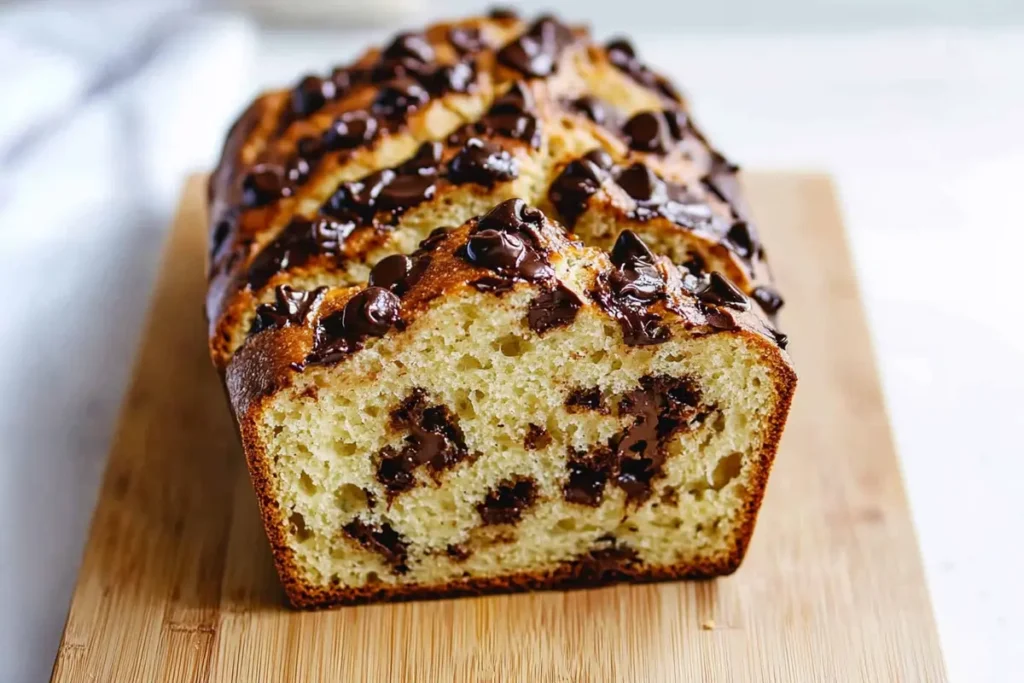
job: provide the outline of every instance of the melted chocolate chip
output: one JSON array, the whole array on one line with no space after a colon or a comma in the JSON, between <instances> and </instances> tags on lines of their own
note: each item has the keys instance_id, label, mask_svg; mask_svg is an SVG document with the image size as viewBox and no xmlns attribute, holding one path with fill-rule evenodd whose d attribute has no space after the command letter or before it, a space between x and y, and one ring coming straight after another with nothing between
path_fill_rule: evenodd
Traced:
<instances>
[{"instance_id":1,"label":"melted chocolate chip","mask_svg":"<svg viewBox=\"0 0 1024 683\"><path fill-rule=\"evenodd\" d=\"M511 199L501 203L479 219L465 246L459 250L459 255L472 264L490 269L507 278L520 278L533 281L553 277L553 271L540 246L537 228L543 221L543 215L538 210L528 206L520 199Z\"/></svg>"},{"instance_id":2,"label":"melted chocolate chip","mask_svg":"<svg viewBox=\"0 0 1024 683\"><path fill-rule=\"evenodd\" d=\"M413 156L396 168L399 173L406 174L436 175L438 166L443 158L444 147L442 143L434 141L429 141L421 144Z\"/></svg>"},{"instance_id":3,"label":"melted chocolate chip","mask_svg":"<svg viewBox=\"0 0 1024 683\"><path fill-rule=\"evenodd\" d=\"M580 298L571 290L560 283L553 289L544 291L530 302L527 317L528 326L537 334L542 334L550 329L571 324L575 319L578 311L582 305Z\"/></svg>"},{"instance_id":4,"label":"melted chocolate chip","mask_svg":"<svg viewBox=\"0 0 1024 683\"><path fill-rule=\"evenodd\" d=\"M604 179L608 177L608 170L612 165L611 158L602 150L593 150L583 157L569 163L554 181L549 189L548 196L567 226L573 227L586 208L591 196L597 193Z\"/></svg>"},{"instance_id":5,"label":"melted chocolate chip","mask_svg":"<svg viewBox=\"0 0 1024 683\"><path fill-rule=\"evenodd\" d=\"M669 330L660 325L661 317L649 311L648 306L665 296L665 281L661 273L654 264L654 257L647 246L631 230L622 232L613 247L611 257L616 268L598 276L595 288L591 293L592 298L620 324L626 344L635 346L662 343L670 338Z\"/></svg>"},{"instance_id":6,"label":"melted chocolate chip","mask_svg":"<svg viewBox=\"0 0 1024 683\"><path fill-rule=\"evenodd\" d=\"M667 153L672 143L672 138L670 129L664 115L660 112L648 112L639 112L629 119L623 126L622 132L630 148L639 151L663 154Z\"/></svg>"},{"instance_id":7,"label":"melted chocolate chip","mask_svg":"<svg viewBox=\"0 0 1024 683\"><path fill-rule=\"evenodd\" d=\"M323 145L328 150L350 149L369 142L378 134L379 125L377 120L364 111L357 110L343 113L337 118L327 130L323 138Z\"/></svg>"},{"instance_id":8,"label":"melted chocolate chip","mask_svg":"<svg viewBox=\"0 0 1024 683\"><path fill-rule=\"evenodd\" d=\"M321 318L317 326L313 350L306 359L305 364L329 364L336 363L348 354L359 349L367 337L383 337L399 319L400 301L391 291L378 287L369 287L351 298L341 310Z\"/></svg>"},{"instance_id":9,"label":"melted chocolate chip","mask_svg":"<svg viewBox=\"0 0 1024 683\"><path fill-rule=\"evenodd\" d=\"M378 554L390 565L396 573L403 574L408 571L408 542L387 521L380 525L371 525L357 518L343 526L344 533L365 549Z\"/></svg>"},{"instance_id":10,"label":"melted chocolate chip","mask_svg":"<svg viewBox=\"0 0 1024 683\"><path fill-rule=\"evenodd\" d=\"M427 76L423 80L432 94L439 95L448 92L466 92L470 90L475 82L476 74L474 67L464 62L458 62L451 65L439 65Z\"/></svg>"},{"instance_id":11,"label":"melted chocolate chip","mask_svg":"<svg viewBox=\"0 0 1024 683\"><path fill-rule=\"evenodd\" d=\"M784 350L788 347L788 336L780 331L776 329L772 329L771 332L774 339L779 347Z\"/></svg>"},{"instance_id":12,"label":"melted chocolate chip","mask_svg":"<svg viewBox=\"0 0 1024 683\"><path fill-rule=\"evenodd\" d=\"M537 450L545 448L552 442L552 437L545 428L531 423L528 426L524 439L524 447L528 450Z\"/></svg>"},{"instance_id":13,"label":"melted chocolate chip","mask_svg":"<svg viewBox=\"0 0 1024 683\"><path fill-rule=\"evenodd\" d=\"M261 289L276 273L305 264L314 256L321 254L340 256L343 243L356 225L349 222L340 222L327 218L321 218L316 220L295 219L271 242L264 247L253 260L246 275L248 284L253 290Z\"/></svg>"},{"instance_id":14,"label":"melted chocolate chip","mask_svg":"<svg viewBox=\"0 0 1024 683\"><path fill-rule=\"evenodd\" d=\"M302 79L292 91L290 100L291 110L295 118L302 118L314 113L323 107L327 101L333 99L336 94L336 88L333 80L325 80L313 75L308 75Z\"/></svg>"},{"instance_id":15,"label":"melted chocolate chip","mask_svg":"<svg viewBox=\"0 0 1024 683\"><path fill-rule=\"evenodd\" d=\"M451 229L447 227L439 227L432 230L428 237L421 241L419 245L419 250L426 252L435 250L446 238Z\"/></svg>"},{"instance_id":16,"label":"melted chocolate chip","mask_svg":"<svg viewBox=\"0 0 1024 683\"><path fill-rule=\"evenodd\" d=\"M499 277L485 276L469 283L473 288L481 292L500 295L512 290L515 285L515 281L511 279Z\"/></svg>"},{"instance_id":17,"label":"melted chocolate chip","mask_svg":"<svg viewBox=\"0 0 1024 683\"><path fill-rule=\"evenodd\" d=\"M402 117L419 108L429 100L430 96L420 83L408 77L400 76L382 85L371 106L371 112L384 117L393 119Z\"/></svg>"},{"instance_id":18,"label":"melted chocolate chip","mask_svg":"<svg viewBox=\"0 0 1024 683\"><path fill-rule=\"evenodd\" d=\"M451 136L452 142L457 143L465 140L467 136L473 133L487 137L497 134L513 139L524 141L535 148L539 147L540 141L536 117L534 115L534 103L532 94L525 82L517 81L508 90L495 100L488 112L475 124L471 124Z\"/></svg>"},{"instance_id":19,"label":"melted chocolate chip","mask_svg":"<svg viewBox=\"0 0 1024 683\"><path fill-rule=\"evenodd\" d=\"M466 141L462 149L449 163L447 177L456 184L473 183L491 187L498 182L512 180L518 176L518 163L507 151L492 143L473 137Z\"/></svg>"},{"instance_id":20,"label":"melted chocolate chip","mask_svg":"<svg viewBox=\"0 0 1024 683\"><path fill-rule=\"evenodd\" d=\"M519 19L518 13L513 8L501 6L494 6L488 13L489 18L501 21L507 21Z\"/></svg>"},{"instance_id":21,"label":"melted chocolate chip","mask_svg":"<svg viewBox=\"0 0 1024 683\"><path fill-rule=\"evenodd\" d=\"M502 48L497 55L498 62L519 71L529 78L545 78L555 72L558 60L562 52L573 40L572 32L567 26L550 17L541 17L525 33Z\"/></svg>"},{"instance_id":22,"label":"melted chocolate chip","mask_svg":"<svg viewBox=\"0 0 1024 683\"><path fill-rule=\"evenodd\" d=\"M433 198L436 193L436 166L442 154L441 143L427 142L420 146L414 156L395 168L377 171L359 180L342 183L335 192L319 210L326 215L356 221L362 224L371 224L378 211L390 211L395 214Z\"/></svg>"},{"instance_id":23,"label":"melted chocolate chip","mask_svg":"<svg viewBox=\"0 0 1024 683\"><path fill-rule=\"evenodd\" d=\"M634 416L634 422L610 440L618 467L613 480L627 495L629 500L642 501L651 494L651 481L662 474L667 444L677 432L688 427L691 422L700 418L697 408L700 404L700 391L689 379L664 376L645 376L640 379L640 387L625 394L619 403L619 415Z\"/></svg>"},{"instance_id":24,"label":"melted chocolate chip","mask_svg":"<svg viewBox=\"0 0 1024 683\"><path fill-rule=\"evenodd\" d=\"M757 286L752 293L752 297L769 316L774 316L781 308L784 304L784 300L781 296L774 288L766 286Z\"/></svg>"},{"instance_id":25,"label":"melted chocolate chip","mask_svg":"<svg viewBox=\"0 0 1024 683\"><path fill-rule=\"evenodd\" d=\"M587 454L573 452L568 462L568 476L563 488L563 497L567 502L596 507L600 505L607 482L614 468L615 462L611 449L603 446Z\"/></svg>"},{"instance_id":26,"label":"melted chocolate chip","mask_svg":"<svg viewBox=\"0 0 1024 683\"><path fill-rule=\"evenodd\" d=\"M681 97L672 84L665 78L657 74L640 62L631 43L624 39L620 38L609 42L606 46L606 51L609 61L615 66L640 84L655 90L671 100L678 102L681 101Z\"/></svg>"},{"instance_id":27,"label":"melted chocolate chip","mask_svg":"<svg viewBox=\"0 0 1024 683\"><path fill-rule=\"evenodd\" d=\"M394 39L392 43L383 50L382 55L385 59L410 59L423 63L428 63L433 61L435 57L435 51L423 33L401 33Z\"/></svg>"},{"instance_id":28,"label":"melted chocolate chip","mask_svg":"<svg viewBox=\"0 0 1024 683\"><path fill-rule=\"evenodd\" d=\"M733 224L730 228L726 236L727 240L734 246L734 250L742 257L746 259L750 259L755 255L757 246L755 242L754 237L747 223L741 221Z\"/></svg>"},{"instance_id":29,"label":"melted chocolate chip","mask_svg":"<svg viewBox=\"0 0 1024 683\"><path fill-rule=\"evenodd\" d=\"M571 109L583 114L592 121L600 125L607 123L611 123L612 117L607 105L602 101L595 97L587 95L571 101L568 105Z\"/></svg>"},{"instance_id":30,"label":"melted chocolate chip","mask_svg":"<svg viewBox=\"0 0 1024 683\"><path fill-rule=\"evenodd\" d=\"M594 585L627 579L635 575L635 566L641 562L636 550L625 545L613 545L612 547L596 548L578 556L574 561L571 571L574 581L584 585Z\"/></svg>"},{"instance_id":31,"label":"melted chocolate chip","mask_svg":"<svg viewBox=\"0 0 1024 683\"><path fill-rule=\"evenodd\" d=\"M275 303L265 303L258 306L249 332L250 336L265 330L304 324L313 310L317 307L327 291L327 287L320 287L312 291L296 290L286 284L275 288Z\"/></svg>"},{"instance_id":32,"label":"melted chocolate chip","mask_svg":"<svg viewBox=\"0 0 1024 683\"><path fill-rule=\"evenodd\" d=\"M287 185L284 170L279 166L272 164L258 164L242 179L242 203L244 207L249 208L261 206L271 203L285 194Z\"/></svg>"},{"instance_id":33,"label":"melted chocolate chip","mask_svg":"<svg viewBox=\"0 0 1024 683\"><path fill-rule=\"evenodd\" d=\"M706 284L695 292L699 300L706 304L731 308L740 311L750 310L750 302L734 284L717 272L711 272Z\"/></svg>"},{"instance_id":34,"label":"melted chocolate chip","mask_svg":"<svg viewBox=\"0 0 1024 683\"><path fill-rule=\"evenodd\" d=\"M391 290L400 296L402 292L395 291L405 286L406 280L413 268L413 260L408 256L401 254L393 254L381 260L371 269L368 282L369 286L380 287Z\"/></svg>"},{"instance_id":35,"label":"melted chocolate chip","mask_svg":"<svg viewBox=\"0 0 1024 683\"><path fill-rule=\"evenodd\" d=\"M476 506L484 525L512 524L520 520L524 511L531 507L535 502L537 497L537 487L535 481L528 477L517 477L503 481L495 488L489 491L483 502Z\"/></svg>"},{"instance_id":36,"label":"melted chocolate chip","mask_svg":"<svg viewBox=\"0 0 1024 683\"><path fill-rule=\"evenodd\" d=\"M638 162L621 171L616 178L617 183L625 190L628 195L638 202L645 203L662 203L667 197L665 184L650 168L643 164Z\"/></svg>"},{"instance_id":37,"label":"melted chocolate chip","mask_svg":"<svg viewBox=\"0 0 1024 683\"><path fill-rule=\"evenodd\" d=\"M626 229L618 237L610 253L610 259L614 265L619 266L635 263L655 264L655 256L646 243L632 231Z\"/></svg>"},{"instance_id":38,"label":"melted chocolate chip","mask_svg":"<svg viewBox=\"0 0 1024 683\"><path fill-rule=\"evenodd\" d=\"M478 28L472 27L460 27L456 26L449 30L448 35L448 39L452 46L461 54L469 54L478 52L487 46Z\"/></svg>"},{"instance_id":39,"label":"melted chocolate chip","mask_svg":"<svg viewBox=\"0 0 1024 683\"><path fill-rule=\"evenodd\" d=\"M603 404L603 400L602 393L599 387L592 387L588 389L581 388L575 389L569 393L564 403L567 410L572 413L576 413L588 410L603 413L607 413L607 409Z\"/></svg>"},{"instance_id":40,"label":"melted chocolate chip","mask_svg":"<svg viewBox=\"0 0 1024 683\"><path fill-rule=\"evenodd\" d=\"M449 544L446 548L446 555L456 562L463 562L471 556L471 551L460 544Z\"/></svg>"},{"instance_id":41,"label":"melted chocolate chip","mask_svg":"<svg viewBox=\"0 0 1024 683\"><path fill-rule=\"evenodd\" d=\"M391 428L409 432L401 449L387 447L378 455L377 478L386 488L389 498L415 486L414 470L419 466L427 465L435 477L441 472L451 467L466 457L468 453L463 433L458 423L458 418L445 407L428 405L425 391L417 388L391 413Z\"/></svg>"},{"instance_id":42,"label":"melted chocolate chip","mask_svg":"<svg viewBox=\"0 0 1024 683\"><path fill-rule=\"evenodd\" d=\"M400 211L434 198L436 191L436 179L427 175L402 174L396 176L382 188L377 199L377 208L386 211Z\"/></svg>"}]
</instances>

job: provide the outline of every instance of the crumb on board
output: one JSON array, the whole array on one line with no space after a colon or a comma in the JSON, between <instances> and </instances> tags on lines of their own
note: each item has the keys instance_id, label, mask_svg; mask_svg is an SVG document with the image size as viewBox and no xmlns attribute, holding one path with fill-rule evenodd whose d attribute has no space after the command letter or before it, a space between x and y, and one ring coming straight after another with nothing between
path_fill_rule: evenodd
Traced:
<instances>
[{"instance_id":1,"label":"crumb on board","mask_svg":"<svg viewBox=\"0 0 1024 683\"><path fill-rule=\"evenodd\" d=\"M701 627L704 630L714 630L716 626L715 620L711 619L707 619L702 622Z\"/></svg>"}]
</instances>

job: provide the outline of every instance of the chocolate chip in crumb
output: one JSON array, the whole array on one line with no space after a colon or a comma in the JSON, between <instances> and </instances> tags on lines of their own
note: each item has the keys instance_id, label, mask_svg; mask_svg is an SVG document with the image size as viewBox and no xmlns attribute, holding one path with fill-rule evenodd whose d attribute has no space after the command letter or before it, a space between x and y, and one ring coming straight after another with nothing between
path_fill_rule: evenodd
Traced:
<instances>
[{"instance_id":1,"label":"chocolate chip in crumb","mask_svg":"<svg viewBox=\"0 0 1024 683\"><path fill-rule=\"evenodd\" d=\"M299 117L305 117L317 111L325 105L328 100L333 99L336 93L335 83L331 80L325 80L313 75L309 75L303 78L292 91L290 100L292 112Z\"/></svg>"},{"instance_id":2,"label":"chocolate chip in crumb","mask_svg":"<svg viewBox=\"0 0 1024 683\"><path fill-rule=\"evenodd\" d=\"M366 550L379 554L392 568L397 574L405 574L408 570L408 541L387 522L379 525L371 524L357 518L343 526L344 533Z\"/></svg>"},{"instance_id":3,"label":"chocolate chip in crumb","mask_svg":"<svg viewBox=\"0 0 1024 683\"><path fill-rule=\"evenodd\" d=\"M390 498L413 487L415 483L414 470L425 464L435 476L466 458L468 454L464 436L458 422L458 417L444 406L428 404L425 390L415 389L391 414L391 429L408 432L401 449L388 446L378 454L377 478L384 486Z\"/></svg>"},{"instance_id":4,"label":"chocolate chip in crumb","mask_svg":"<svg viewBox=\"0 0 1024 683\"><path fill-rule=\"evenodd\" d=\"M595 507L601 504L605 488L610 474L614 468L614 460L611 450L604 446L600 446L592 452L587 454L571 453L568 463L568 476L563 488L563 497L567 502Z\"/></svg>"},{"instance_id":5,"label":"chocolate chip in crumb","mask_svg":"<svg viewBox=\"0 0 1024 683\"><path fill-rule=\"evenodd\" d=\"M578 311L582 305L580 298L571 290L560 283L555 287L544 291L530 302L527 317L528 326L539 335L553 328L571 324L575 319Z\"/></svg>"},{"instance_id":6,"label":"chocolate chip in crumb","mask_svg":"<svg viewBox=\"0 0 1024 683\"><path fill-rule=\"evenodd\" d=\"M526 434L524 438L524 447L528 450L537 450L545 448L552 442L552 438L549 432L543 427L531 423L528 426Z\"/></svg>"},{"instance_id":7,"label":"chocolate chip in crumb","mask_svg":"<svg viewBox=\"0 0 1024 683\"><path fill-rule=\"evenodd\" d=\"M541 17L524 33L503 47L497 54L498 62L518 71L531 78L546 77L555 72L558 60L562 52L573 40L572 33L567 26L550 17Z\"/></svg>"},{"instance_id":8,"label":"chocolate chip in crumb","mask_svg":"<svg viewBox=\"0 0 1024 683\"><path fill-rule=\"evenodd\" d=\"M571 391L565 401L565 406L569 412L574 413L589 410L604 413L608 413L607 408L603 404L603 400L602 393L599 387L592 387L590 388L578 388Z\"/></svg>"},{"instance_id":9,"label":"chocolate chip in crumb","mask_svg":"<svg viewBox=\"0 0 1024 683\"><path fill-rule=\"evenodd\" d=\"M416 81L404 76L399 76L382 85L371 106L371 111L387 118L399 118L421 107L430 99L428 92Z\"/></svg>"},{"instance_id":10,"label":"chocolate chip in crumb","mask_svg":"<svg viewBox=\"0 0 1024 683\"><path fill-rule=\"evenodd\" d=\"M496 488L489 491L483 502L476 506L484 525L512 524L519 521L525 511L535 503L537 496L537 487L535 481L528 477L516 477L502 481Z\"/></svg>"}]
</instances>

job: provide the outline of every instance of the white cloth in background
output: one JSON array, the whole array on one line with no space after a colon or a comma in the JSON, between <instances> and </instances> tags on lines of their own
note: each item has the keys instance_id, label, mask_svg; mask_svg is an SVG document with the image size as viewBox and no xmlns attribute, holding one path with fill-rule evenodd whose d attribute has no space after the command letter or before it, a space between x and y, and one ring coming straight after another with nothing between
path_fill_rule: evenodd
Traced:
<instances>
[{"instance_id":1,"label":"white cloth in background","mask_svg":"<svg viewBox=\"0 0 1024 683\"><path fill-rule=\"evenodd\" d=\"M97 490L148 303L155 264L182 181L188 172L209 167L220 148L224 132L249 95L256 33L247 22L231 16L195 16L176 12L180 3L120 3L41 3L0 13L0 89L5 101L0 113L0 187L0 273L3 295L0 323L0 547L0 682L17 683L46 680L52 667ZM158 51L138 50L140 36L160 38ZM40 121L50 121L42 132L34 126Z\"/></svg>"}]
</instances>

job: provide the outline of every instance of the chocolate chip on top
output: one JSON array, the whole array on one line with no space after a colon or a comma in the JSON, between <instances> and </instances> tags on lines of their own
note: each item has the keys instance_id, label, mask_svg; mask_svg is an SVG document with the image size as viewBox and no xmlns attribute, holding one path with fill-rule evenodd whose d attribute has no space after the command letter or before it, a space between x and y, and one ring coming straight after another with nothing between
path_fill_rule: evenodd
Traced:
<instances>
[{"instance_id":1,"label":"chocolate chip on top","mask_svg":"<svg viewBox=\"0 0 1024 683\"><path fill-rule=\"evenodd\" d=\"M597 193L605 179L609 177L613 164L611 157L601 149L594 149L581 158L568 163L549 188L548 196L566 225L572 227L585 210L591 196Z\"/></svg>"},{"instance_id":2,"label":"chocolate chip on top","mask_svg":"<svg viewBox=\"0 0 1024 683\"><path fill-rule=\"evenodd\" d=\"M548 262L538 234L538 227L543 224L543 214L537 209L527 206L523 200L517 198L504 201L479 219L466 244L458 253L467 261L477 266L489 269L508 279L518 278L531 281L542 280L553 276L553 270Z\"/></svg>"},{"instance_id":3,"label":"chocolate chip on top","mask_svg":"<svg viewBox=\"0 0 1024 683\"><path fill-rule=\"evenodd\" d=\"M478 28L474 27L467 27L457 26L450 29L447 35L449 43L461 54L471 54L479 51L487 47L486 43Z\"/></svg>"},{"instance_id":4,"label":"chocolate chip on top","mask_svg":"<svg viewBox=\"0 0 1024 683\"><path fill-rule=\"evenodd\" d=\"M424 87L417 81L405 76L400 76L383 84L371 105L371 113L387 118L403 117L411 112L420 108L430 99L430 95Z\"/></svg>"},{"instance_id":5,"label":"chocolate chip on top","mask_svg":"<svg viewBox=\"0 0 1024 683\"><path fill-rule=\"evenodd\" d=\"M497 59L502 64L518 71L530 78L546 77L555 72L558 60L562 52L573 40L572 30L552 17L546 16L538 19L521 36L509 43L498 52Z\"/></svg>"},{"instance_id":6,"label":"chocolate chip on top","mask_svg":"<svg viewBox=\"0 0 1024 683\"><path fill-rule=\"evenodd\" d=\"M288 193L288 186L284 169L280 166L268 163L256 164L243 179L241 184L242 194L242 203L245 208L249 208L263 206L274 201Z\"/></svg>"},{"instance_id":7,"label":"chocolate chip on top","mask_svg":"<svg viewBox=\"0 0 1024 683\"><path fill-rule=\"evenodd\" d=\"M751 294L753 298L769 316L774 316L781 308L785 303L779 292L772 287L762 285L755 288Z\"/></svg>"},{"instance_id":8,"label":"chocolate chip on top","mask_svg":"<svg viewBox=\"0 0 1024 683\"><path fill-rule=\"evenodd\" d=\"M706 281L695 293L698 299L707 304L725 307L740 311L750 310L750 302L747 298L733 283L717 272L712 272Z\"/></svg>"},{"instance_id":9,"label":"chocolate chip on top","mask_svg":"<svg viewBox=\"0 0 1024 683\"><path fill-rule=\"evenodd\" d=\"M640 151L663 154L668 152L673 141L667 121L661 112L653 112L648 111L638 113L625 122L622 129L623 134L630 148Z\"/></svg>"},{"instance_id":10,"label":"chocolate chip on top","mask_svg":"<svg viewBox=\"0 0 1024 683\"><path fill-rule=\"evenodd\" d=\"M591 294L592 298L619 323L626 344L634 346L657 344L667 341L671 336L669 330L661 325L661 317L648 309L651 305L665 296L665 280L655 264L655 259L651 251L635 233L627 230L622 232L613 247L611 258L614 267L611 271L599 274Z\"/></svg>"},{"instance_id":11,"label":"chocolate chip on top","mask_svg":"<svg viewBox=\"0 0 1024 683\"><path fill-rule=\"evenodd\" d=\"M352 222L334 220L325 216L311 221L304 219L296 219L289 223L281 233L258 253L251 263L246 274L246 280L249 287L254 290L261 289L275 274L305 264L316 255L341 256L344 242L356 226Z\"/></svg>"},{"instance_id":12,"label":"chocolate chip on top","mask_svg":"<svg viewBox=\"0 0 1024 683\"><path fill-rule=\"evenodd\" d=\"M394 215L433 198L436 193L437 165L440 161L442 150L440 143L424 142L410 159L395 167L374 172L358 180L341 183L335 192L320 209L322 214L364 225L372 224L378 212L390 211Z\"/></svg>"},{"instance_id":13,"label":"chocolate chip on top","mask_svg":"<svg viewBox=\"0 0 1024 683\"><path fill-rule=\"evenodd\" d=\"M328 150L350 149L369 142L375 137L380 129L378 121L367 112L359 110L342 113L337 117L325 133L323 137L323 146Z\"/></svg>"},{"instance_id":14,"label":"chocolate chip on top","mask_svg":"<svg viewBox=\"0 0 1024 683\"><path fill-rule=\"evenodd\" d=\"M623 38L611 40L605 47L609 62L628 75L640 84L657 91L669 99L677 102L681 101L681 97L672 84L665 78L657 74L640 62L632 45L629 41Z\"/></svg>"},{"instance_id":15,"label":"chocolate chip on top","mask_svg":"<svg viewBox=\"0 0 1024 683\"><path fill-rule=\"evenodd\" d=\"M446 177L455 184L474 183L491 188L497 182L512 180L518 176L518 163L508 152L495 144L473 137L466 141L462 148L449 163Z\"/></svg>"},{"instance_id":16,"label":"chocolate chip on top","mask_svg":"<svg viewBox=\"0 0 1024 683\"><path fill-rule=\"evenodd\" d=\"M248 335L253 335L268 329L282 328L291 325L302 325L319 304L328 288L320 287L311 291L296 290L286 284L275 288L275 303L265 303L258 306Z\"/></svg>"},{"instance_id":17,"label":"chocolate chip on top","mask_svg":"<svg viewBox=\"0 0 1024 683\"><path fill-rule=\"evenodd\" d=\"M516 81L513 85L494 101L491 107L477 122L468 124L455 132L448 139L453 144L463 143L470 137L475 135L485 137L500 135L508 138L525 142L535 148L539 148L541 142L538 127L533 96L528 86L522 81Z\"/></svg>"},{"instance_id":18,"label":"chocolate chip on top","mask_svg":"<svg viewBox=\"0 0 1024 683\"><path fill-rule=\"evenodd\" d=\"M359 349L366 337L383 337L399 319L401 302L395 294L384 288L371 286L352 297L343 308L322 318L317 325L312 352L307 356L305 364L329 364L337 362L350 353Z\"/></svg>"}]
</instances>

